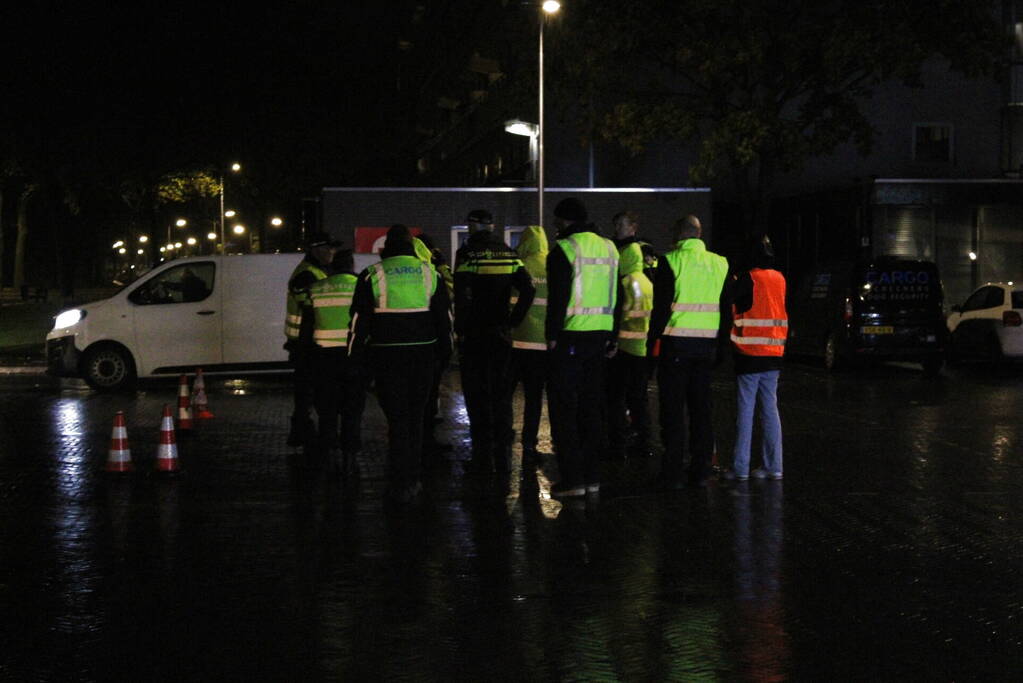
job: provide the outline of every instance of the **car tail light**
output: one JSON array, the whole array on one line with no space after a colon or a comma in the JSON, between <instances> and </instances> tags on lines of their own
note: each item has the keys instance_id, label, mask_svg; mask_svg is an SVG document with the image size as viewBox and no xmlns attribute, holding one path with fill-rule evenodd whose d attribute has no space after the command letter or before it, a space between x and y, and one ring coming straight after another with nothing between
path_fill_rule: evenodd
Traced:
<instances>
[{"instance_id":1,"label":"car tail light","mask_svg":"<svg viewBox=\"0 0 1023 683\"><path fill-rule=\"evenodd\" d=\"M1008 310L1003 312L1002 318L1003 326L1006 327L1014 327L1023 325L1023 319L1020 314L1020 313L1014 310Z\"/></svg>"},{"instance_id":2,"label":"car tail light","mask_svg":"<svg viewBox=\"0 0 1023 683\"><path fill-rule=\"evenodd\" d=\"M850 297L845 297L844 320L847 322L851 321L853 317L853 305Z\"/></svg>"}]
</instances>

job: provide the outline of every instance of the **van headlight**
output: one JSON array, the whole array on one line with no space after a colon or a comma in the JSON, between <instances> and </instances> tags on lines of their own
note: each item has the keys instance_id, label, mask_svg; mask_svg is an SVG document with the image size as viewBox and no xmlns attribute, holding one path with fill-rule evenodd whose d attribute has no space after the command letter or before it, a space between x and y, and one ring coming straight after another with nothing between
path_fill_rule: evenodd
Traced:
<instances>
[{"instance_id":1,"label":"van headlight","mask_svg":"<svg viewBox=\"0 0 1023 683\"><path fill-rule=\"evenodd\" d=\"M84 309L75 308L64 311L58 314L55 319L54 329L61 329L73 326L85 317L86 313Z\"/></svg>"}]
</instances>

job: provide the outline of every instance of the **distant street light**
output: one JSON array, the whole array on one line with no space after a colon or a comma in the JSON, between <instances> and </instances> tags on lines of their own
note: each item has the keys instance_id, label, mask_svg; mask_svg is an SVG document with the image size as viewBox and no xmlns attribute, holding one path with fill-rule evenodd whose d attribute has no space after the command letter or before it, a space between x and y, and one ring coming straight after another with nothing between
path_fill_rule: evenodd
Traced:
<instances>
[{"instance_id":1,"label":"distant street light","mask_svg":"<svg viewBox=\"0 0 1023 683\"><path fill-rule=\"evenodd\" d=\"M214 232L210 232L206 235L207 239L212 241L217 239L217 234Z\"/></svg>"},{"instance_id":2,"label":"distant street light","mask_svg":"<svg viewBox=\"0 0 1023 683\"><path fill-rule=\"evenodd\" d=\"M283 220L279 217L273 217L270 221L271 225L275 227L279 227L283 225Z\"/></svg>"},{"instance_id":3,"label":"distant street light","mask_svg":"<svg viewBox=\"0 0 1023 683\"><path fill-rule=\"evenodd\" d=\"M234 210L229 210L225 211L224 216L228 218L232 218L236 216L237 212Z\"/></svg>"},{"instance_id":4,"label":"distant street light","mask_svg":"<svg viewBox=\"0 0 1023 683\"><path fill-rule=\"evenodd\" d=\"M186 242L189 246L193 246L196 245L197 241L195 237L191 237L187 238Z\"/></svg>"},{"instance_id":5,"label":"distant street light","mask_svg":"<svg viewBox=\"0 0 1023 683\"><path fill-rule=\"evenodd\" d=\"M113 249L117 249L123 246L124 244L125 243L121 240L117 240L112 246Z\"/></svg>"},{"instance_id":6,"label":"distant street light","mask_svg":"<svg viewBox=\"0 0 1023 683\"><path fill-rule=\"evenodd\" d=\"M138 239L139 242L144 244L148 242L150 238L146 235L140 235Z\"/></svg>"},{"instance_id":7,"label":"distant street light","mask_svg":"<svg viewBox=\"0 0 1023 683\"><path fill-rule=\"evenodd\" d=\"M126 254L127 250L123 247L122 247L118 249L118 254L122 254L120 255Z\"/></svg>"}]
</instances>

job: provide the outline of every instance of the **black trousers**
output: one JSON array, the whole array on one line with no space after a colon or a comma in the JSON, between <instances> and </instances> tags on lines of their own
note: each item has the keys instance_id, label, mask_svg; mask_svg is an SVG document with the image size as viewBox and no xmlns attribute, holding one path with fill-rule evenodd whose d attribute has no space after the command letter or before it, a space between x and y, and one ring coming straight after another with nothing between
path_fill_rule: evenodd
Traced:
<instances>
[{"instance_id":1,"label":"black trousers","mask_svg":"<svg viewBox=\"0 0 1023 683\"><path fill-rule=\"evenodd\" d=\"M648 372L648 361L646 357L640 357L620 351L608 361L607 392L608 426L608 437L612 447L625 445L631 427L636 430L644 442L649 437L649 416L647 396Z\"/></svg>"},{"instance_id":2,"label":"black trousers","mask_svg":"<svg viewBox=\"0 0 1023 683\"><path fill-rule=\"evenodd\" d=\"M685 446L685 417L688 412L689 424L689 456L688 477L691 483L698 482L709 476L714 442L711 397L711 378L714 361L710 359L663 355L663 350L658 369L661 438L664 448L661 477L673 481L681 480Z\"/></svg>"},{"instance_id":3,"label":"black trousers","mask_svg":"<svg viewBox=\"0 0 1023 683\"><path fill-rule=\"evenodd\" d=\"M423 418L429 396L435 363L435 344L422 345L385 347L372 347L372 357L378 401L388 423L388 473L391 484L395 486L407 486L420 480L423 436Z\"/></svg>"},{"instance_id":4,"label":"black trousers","mask_svg":"<svg viewBox=\"0 0 1023 683\"><path fill-rule=\"evenodd\" d=\"M367 383L364 368L349 361L347 347L317 349L314 355L313 367L314 399L318 417L320 446L327 449L340 447L345 453L353 453L361 450L361 424L364 410ZM341 430L338 434L339 414Z\"/></svg>"},{"instance_id":5,"label":"black trousers","mask_svg":"<svg viewBox=\"0 0 1023 683\"><path fill-rule=\"evenodd\" d=\"M573 345L559 342L556 348L550 352L550 370L548 392L548 403L552 434L563 484L570 486L599 483L599 458L606 445L606 431L604 418L604 380L606 361L602 346L584 351Z\"/></svg>"},{"instance_id":6,"label":"black trousers","mask_svg":"<svg viewBox=\"0 0 1023 683\"><path fill-rule=\"evenodd\" d=\"M539 350L513 349L512 360L514 383L513 387L519 383L523 385L524 399L521 434L521 442L524 449L536 449L538 441L538 434L542 413L544 388L548 377L548 352Z\"/></svg>"},{"instance_id":7,"label":"black trousers","mask_svg":"<svg viewBox=\"0 0 1023 683\"><path fill-rule=\"evenodd\" d=\"M485 457L510 446L514 438L512 410L512 399L514 387L511 368L512 347L509 341L497 334L465 339L460 350L461 383L470 424L473 455Z\"/></svg>"},{"instance_id":8,"label":"black trousers","mask_svg":"<svg viewBox=\"0 0 1023 683\"><path fill-rule=\"evenodd\" d=\"M314 402L313 371L314 358L317 347L303 347L289 350L289 363L294 370L293 377L293 384L294 406L292 417L293 422L311 422L311 414Z\"/></svg>"}]
</instances>

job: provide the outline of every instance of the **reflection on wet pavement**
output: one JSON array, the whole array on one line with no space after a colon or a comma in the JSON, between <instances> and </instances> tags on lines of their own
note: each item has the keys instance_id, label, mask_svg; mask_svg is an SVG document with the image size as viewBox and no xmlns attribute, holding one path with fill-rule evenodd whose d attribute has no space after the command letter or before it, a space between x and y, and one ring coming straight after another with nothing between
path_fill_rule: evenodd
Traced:
<instances>
[{"instance_id":1,"label":"reflection on wet pavement","mask_svg":"<svg viewBox=\"0 0 1023 683\"><path fill-rule=\"evenodd\" d=\"M369 401L361 482L344 486L289 465L285 437L291 401L286 381L270 378L207 381L215 417L178 439L183 473L167 477L154 471L161 407L175 398L175 384L154 382L132 396L102 395L36 378L3 378L0 410L0 680L429 680L1006 679L1023 664L1023 600L1020 596L1021 524L1020 374L959 371L935 382L898 367L832 378L815 368L790 363L779 389L786 440L786 479L658 494L650 486L657 458L606 461L601 495L566 503L549 498L556 471L552 456L536 471L521 472L519 458L509 484L463 473L469 449L455 374L441 394L447 421L437 434L456 448L429 473L425 503L404 513L382 506L385 425L374 400ZM136 472L122 476L102 472L115 411L126 413ZM721 373L715 385L719 453L729 454L734 403L729 375ZM551 451L545 421L540 450Z\"/></svg>"}]
</instances>

